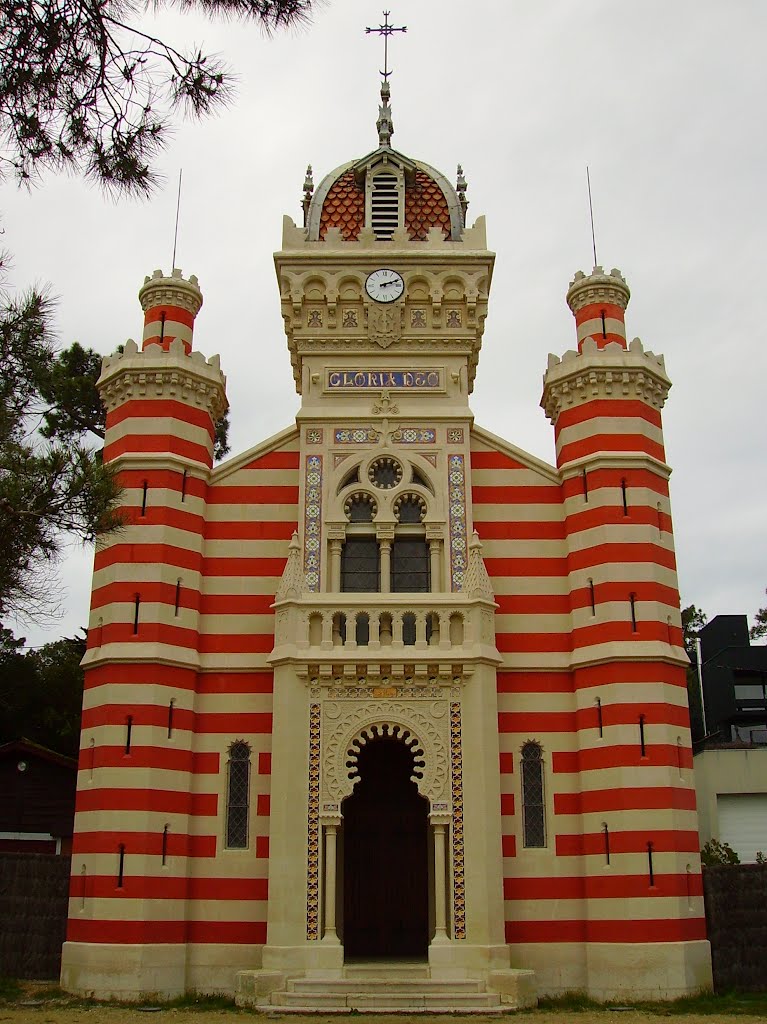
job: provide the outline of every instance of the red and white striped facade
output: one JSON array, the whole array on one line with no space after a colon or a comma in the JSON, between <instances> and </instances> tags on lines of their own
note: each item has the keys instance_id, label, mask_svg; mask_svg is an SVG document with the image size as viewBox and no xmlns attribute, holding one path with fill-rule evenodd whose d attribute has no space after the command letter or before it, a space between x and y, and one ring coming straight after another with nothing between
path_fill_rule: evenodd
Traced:
<instances>
[{"instance_id":1,"label":"red and white striped facade","mask_svg":"<svg viewBox=\"0 0 767 1024\"><path fill-rule=\"evenodd\" d=\"M108 410L105 458L118 469L127 523L96 551L86 676L69 928L62 970L64 988L106 996L234 990L237 972L256 972L266 993L288 975L343 965L343 937L329 902L344 880L332 857L351 783L339 776L333 757L358 732L391 722L418 735L427 764L422 791L446 867L434 885L429 963L445 976L530 968L541 993L583 988L596 996L681 994L710 985L683 652L661 412L670 385L661 358L626 340L624 316L630 293L619 271L578 274L567 294L577 327L577 350L549 359L541 402L555 429L557 465L549 466L475 425L468 404L487 307L493 258L486 248L483 223L447 227L456 196L442 177L417 165L446 199L430 233L401 230L387 241L326 219L335 181L354 181L347 164L318 189L304 230L288 222L276 265L301 408L294 426L215 468L212 460L214 424L227 405L219 364L193 351L193 323L202 301L196 280L154 273L139 293L145 316L144 345L105 359L99 386ZM341 593L338 568L348 528L343 502L367 488L376 504L375 530L383 551L396 533L396 494L420 495L430 559L430 593ZM543 752L544 844L524 845L520 750L532 740ZM227 847L228 770L233 743L250 750L246 845ZM393 267L404 279L404 297L385 311L365 294L365 277L377 267ZM399 462L404 476L390 493L366 486L381 455ZM371 617L370 639L360 641L349 626L359 609ZM411 613L417 621L415 644L403 643L402 616Z\"/></svg>"}]
</instances>

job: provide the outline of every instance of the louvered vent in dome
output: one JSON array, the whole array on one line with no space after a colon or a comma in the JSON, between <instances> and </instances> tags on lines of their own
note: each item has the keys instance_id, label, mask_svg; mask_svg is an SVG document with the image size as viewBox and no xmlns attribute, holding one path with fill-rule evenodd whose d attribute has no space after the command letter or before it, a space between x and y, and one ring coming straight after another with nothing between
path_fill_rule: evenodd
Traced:
<instances>
[{"instance_id":1,"label":"louvered vent in dome","mask_svg":"<svg viewBox=\"0 0 767 1024\"><path fill-rule=\"evenodd\" d=\"M380 240L389 240L399 224L399 189L396 175L386 172L376 174L373 180L373 186L371 198L371 222L376 238Z\"/></svg>"}]
</instances>

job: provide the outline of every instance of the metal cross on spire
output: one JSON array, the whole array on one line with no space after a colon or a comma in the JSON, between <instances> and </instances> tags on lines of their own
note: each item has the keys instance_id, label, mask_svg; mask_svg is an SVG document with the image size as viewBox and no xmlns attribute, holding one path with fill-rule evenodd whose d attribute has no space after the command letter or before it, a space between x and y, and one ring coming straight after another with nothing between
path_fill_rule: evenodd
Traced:
<instances>
[{"instance_id":1,"label":"metal cross on spire","mask_svg":"<svg viewBox=\"0 0 767 1024\"><path fill-rule=\"evenodd\" d=\"M405 33L407 30L407 26L395 27L388 23L388 17L391 11L384 11L385 23L377 28L365 27L366 34L372 33L381 35L384 40L384 69L380 73L386 83L391 73L388 67L388 37L397 32Z\"/></svg>"}]
</instances>

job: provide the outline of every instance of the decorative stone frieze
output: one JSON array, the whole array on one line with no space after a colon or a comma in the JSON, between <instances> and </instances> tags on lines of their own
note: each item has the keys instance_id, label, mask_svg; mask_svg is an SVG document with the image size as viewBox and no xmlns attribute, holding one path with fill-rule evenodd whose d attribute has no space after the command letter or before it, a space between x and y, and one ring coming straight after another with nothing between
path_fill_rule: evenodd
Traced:
<instances>
[{"instance_id":1,"label":"decorative stone frieze","mask_svg":"<svg viewBox=\"0 0 767 1024\"><path fill-rule=\"evenodd\" d=\"M662 410L672 383L666 374L663 356L645 350L640 340L636 337L626 350L618 343L612 342L599 350L594 339L586 338L581 353L572 350L565 353L561 360L555 355L549 355L548 368L544 376L544 387L541 405L551 422L555 424L561 411L565 408L599 399L637 397Z\"/></svg>"},{"instance_id":2,"label":"decorative stone frieze","mask_svg":"<svg viewBox=\"0 0 767 1024\"><path fill-rule=\"evenodd\" d=\"M133 339L128 339L122 352L104 358L97 388L108 411L131 399L149 397L155 398L166 397L176 398L206 409L215 421L229 407L225 395L226 379L221 371L218 354L208 359L201 353L194 351L187 355L182 341L176 338L165 352L159 344L150 344L141 352Z\"/></svg>"}]
</instances>

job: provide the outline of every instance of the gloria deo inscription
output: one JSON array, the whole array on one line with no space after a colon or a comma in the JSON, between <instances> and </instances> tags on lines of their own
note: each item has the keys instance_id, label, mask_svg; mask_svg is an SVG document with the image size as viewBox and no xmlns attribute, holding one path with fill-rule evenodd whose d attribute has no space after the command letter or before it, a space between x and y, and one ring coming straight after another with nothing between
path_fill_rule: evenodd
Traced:
<instances>
[{"instance_id":1,"label":"gloria deo inscription","mask_svg":"<svg viewBox=\"0 0 767 1024\"><path fill-rule=\"evenodd\" d=\"M333 390L360 390L385 388L407 390L418 390L439 389L441 385L441 374L439 370L414 369L410 370L332 370L328 372L328 389Z\"/></svg>"}]
</instances>

